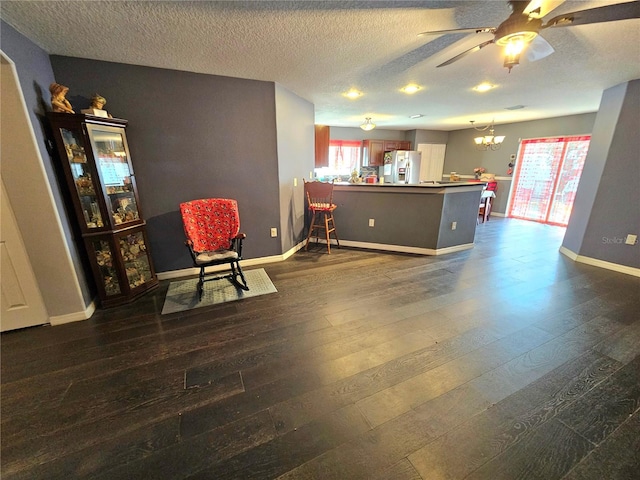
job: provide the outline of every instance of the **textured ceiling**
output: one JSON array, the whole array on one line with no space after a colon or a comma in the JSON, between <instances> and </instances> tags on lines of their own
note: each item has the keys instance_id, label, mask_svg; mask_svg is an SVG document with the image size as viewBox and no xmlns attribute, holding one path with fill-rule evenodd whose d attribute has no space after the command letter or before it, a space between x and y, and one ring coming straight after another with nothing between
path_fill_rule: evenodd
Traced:
<instances>
[{"instance_id":1,"label":"textured ceiling","mask_svg":"<svg viewBox=\"0 0 640 480\"><path fill-rule=\"evenodd\" d=\"M448 66L436 69L437 64L491 37L487 34L455 34L417 37L419 32L466 27L498 26L512 12L506 1L237 1L221 2L199 1L1 1L1 18L51 54L53 54L276 82L315 105L316 124L357 127L368 116L381 128L451 130L469 127L470 119L482 125L494 118L497 124L597 111L603 90L626 81L640 78L640 19L542 30L542 35L553 47L556 53L535 62L524 60L509 73L502 65L501 50L493 44ZM552 15L626 1L545 1L545 7ZM410 82L424 87L414 95L403 94L399 89ZM484 81L497 87L482 95L471 88ZM353 87L365 93L357 100L348 100L342 94ZM506 110L514 105L525 105L521 110ZM409 119L412 114L423 114L423 118Z\"/></svg>"}]
</instances>

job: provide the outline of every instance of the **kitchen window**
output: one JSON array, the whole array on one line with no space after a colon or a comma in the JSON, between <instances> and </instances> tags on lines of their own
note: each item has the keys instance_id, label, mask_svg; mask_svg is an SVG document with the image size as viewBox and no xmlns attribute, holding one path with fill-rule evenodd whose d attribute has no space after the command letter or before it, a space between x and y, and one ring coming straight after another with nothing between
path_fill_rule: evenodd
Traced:
<instances>
[{"instance_id":1,"label":"kitchen window","mask_svg":"<svg viewBox=\"0 0 640 480\"><path fill-rule=\"evenodd\" d=\"M315 169L317 179L332 179L339 176L348 178L353 170L358 170L360 165L360 155L362 142L353 140L330 140L329 149L329 163L328 167L319 168Z\"/></svg>"}]
</instances>

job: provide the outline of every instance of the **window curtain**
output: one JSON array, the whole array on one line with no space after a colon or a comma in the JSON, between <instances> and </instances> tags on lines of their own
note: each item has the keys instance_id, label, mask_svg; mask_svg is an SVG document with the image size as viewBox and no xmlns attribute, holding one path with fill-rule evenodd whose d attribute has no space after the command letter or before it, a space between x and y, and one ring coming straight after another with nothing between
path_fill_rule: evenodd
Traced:
<instances>
[{"instance_id":1,"label":"window curtain","mask_svg":"<svg viewBox=\"0 0 640 480\"><path fill-rule=\"evenodd\" d=\"M338 172L347 173L347 174L354 170L358 169L360 150L362 145L361 141L351 140L330 140L329 149L329 167Z\"/></svg>"}]
</instances>

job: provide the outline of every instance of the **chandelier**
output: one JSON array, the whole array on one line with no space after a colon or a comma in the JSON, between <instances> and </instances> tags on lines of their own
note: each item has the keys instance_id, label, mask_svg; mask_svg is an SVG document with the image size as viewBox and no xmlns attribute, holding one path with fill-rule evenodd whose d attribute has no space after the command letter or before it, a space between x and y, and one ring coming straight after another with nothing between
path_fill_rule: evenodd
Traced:
<instances>
[{"instance_id":1,"label":"chandelier","mask_svg":"<svg viewBox=\"0 0 640 480\"><path fill-rule=\"evenodd\" d=\"M506 136L496 136L494 133L494 122L492 119L492 122L483 128L479 128L474 125L474 121L470 121L475 130L480 131L484 131L488 130L489 134L487 135L475 137L474 140L477 149L482 150L498 150L503 142Z\"/></svg>"},{"instance_id":2,"label":"chandelier","mask_svg":"<svg viewBox=\"0 0 640 480\"><path fill-rule=\"evenodd\" d=\"M360 128L366 131L368 131L372 130L377 126L371 122L371 117L366 117L365 121L364 123L360 125Z\"/></svg>"}]
</instances>

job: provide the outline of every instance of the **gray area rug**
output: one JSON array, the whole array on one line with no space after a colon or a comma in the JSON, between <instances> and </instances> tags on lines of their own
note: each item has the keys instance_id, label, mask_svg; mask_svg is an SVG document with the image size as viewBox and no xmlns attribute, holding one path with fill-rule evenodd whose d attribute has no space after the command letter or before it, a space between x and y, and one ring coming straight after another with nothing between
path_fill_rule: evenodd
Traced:
<instances>
[{"instance_id":1,"label":"gray area rug","mask_svg":"<svg viewBox=\"0 0 640 480\"><path fill-rule=\"evenodd\" d=\"M246 291L236 287L227 279L205 282L202 300L198 302L197 289L198 278L180 281L171 282L163 305L162 314L168 314L221 303L278 292L264 269L247 270L243 272L250 290Z\"/></svg>"}]
</instances>

